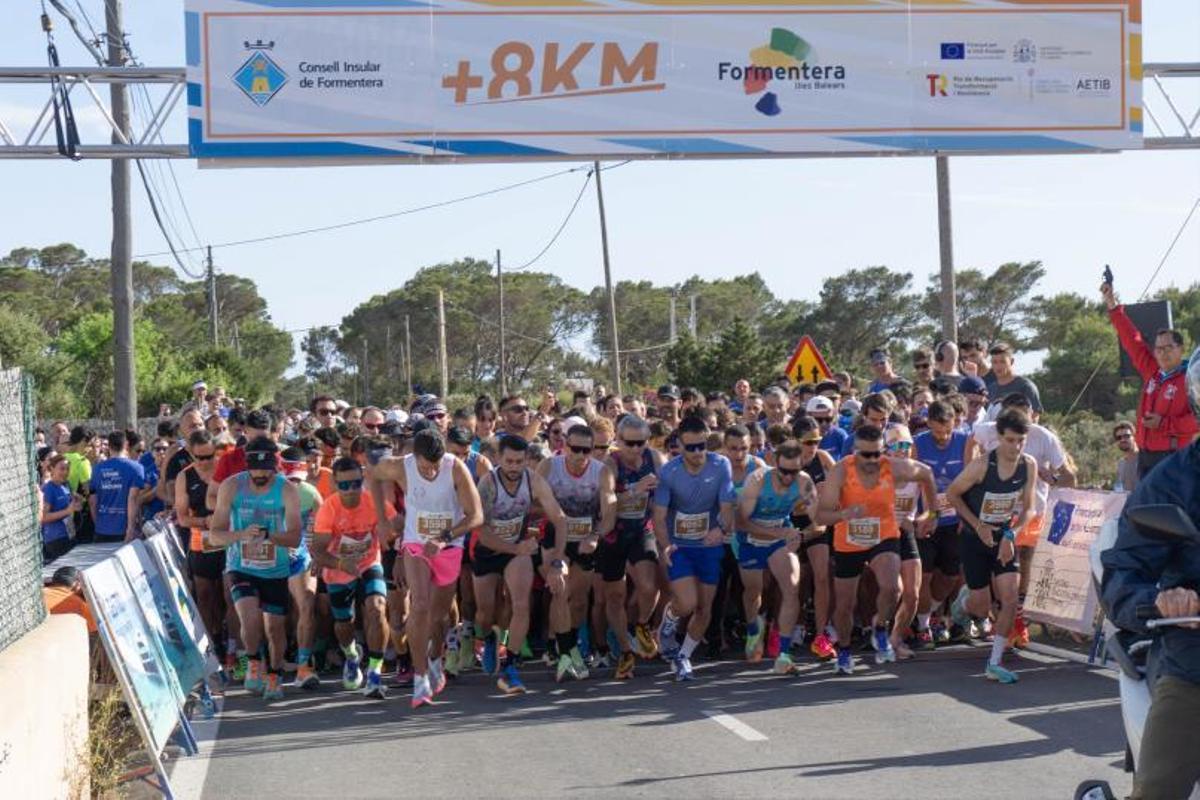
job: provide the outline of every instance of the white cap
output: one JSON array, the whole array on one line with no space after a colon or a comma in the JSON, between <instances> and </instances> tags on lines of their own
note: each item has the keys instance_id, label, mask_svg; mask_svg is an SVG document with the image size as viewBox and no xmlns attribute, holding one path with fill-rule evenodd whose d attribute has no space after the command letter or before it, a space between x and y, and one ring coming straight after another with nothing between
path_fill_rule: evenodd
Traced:
<instances>
[{"instance_id":1,"label":"white cap","mask_svg":"<svg viewBox=\"0 0 1200 800\"><path fill-rule=\"evenodd\" d=\"M409 417L408 413L400 409L390 409L385 416L386 421L394 421L402 424L408 421Z\"/></svg>"},{"instance_id":2,"label":"white cap","mask_svg":"<svg viewBox=\"0 0 1200 800\"><path fill-rule=\"evenodd\" d=\"M834 412L834 407L832 401L826 397L821 395L817 395L810 398L806 404L806 409L807 413L812 414L816 412Z\"/></svg>"},{"instance_id":3,"label":"white cap","mask_svg":"<svg viewBox=\"0 0 1200 800\"><path fill-rule=\"evenodd\" d=\"M344 400L339 399L335 401L335 407L341 410L345 410L351 407L349 403Z\"/></svg>"},{"instance_id":4,"label":"white cap","mask_svg":"<svg viewBox=\"0 0 1200 800\"><path fill-rule=\"evenodd\" d=\"M578 425L587 426L587 421L581 417L575 416L564 418L563 423L563 430L565 435L571 428Z\"/></svg>"},{"instance_id":5,"label":"white cap","mask_svg":"<svg viewBox=\"0 0 1200 800\"><path fill-rule=\"evenodd\" d=\"M858 414L861 410L862 406L861 402L854 398L848 398L842 402L841 409L842 412L849 412L853 414Z\"/></svg>"},{"instance_id":6,"label":"white cap","mask_svg":"<svg viewBox=\"0 0 1200 800\"><path fill-rule=\"evenodd\" d=\"M193 384L192 389L194 391L203 388L207 388L207 383L203 380L198 380Z\"/></svg>"}]
</instances>

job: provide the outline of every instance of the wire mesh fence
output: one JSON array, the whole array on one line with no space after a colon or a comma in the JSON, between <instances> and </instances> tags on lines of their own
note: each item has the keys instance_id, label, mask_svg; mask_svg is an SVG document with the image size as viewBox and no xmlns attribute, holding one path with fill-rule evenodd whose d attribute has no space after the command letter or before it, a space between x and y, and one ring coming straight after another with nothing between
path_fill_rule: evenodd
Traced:
<instances>
[{"instance_id":1,"label":"wire mesh fence","mask_svg":"<svg viewBox=\"0 0 1200 800\"><path fill-rule=\"evenodd\" d=\"M41 590L42 557L34 443L34 402L32 380L17 370L0 370L0 588L0 651L45 619L45 607Z\"/></svg>"}]
</instances>

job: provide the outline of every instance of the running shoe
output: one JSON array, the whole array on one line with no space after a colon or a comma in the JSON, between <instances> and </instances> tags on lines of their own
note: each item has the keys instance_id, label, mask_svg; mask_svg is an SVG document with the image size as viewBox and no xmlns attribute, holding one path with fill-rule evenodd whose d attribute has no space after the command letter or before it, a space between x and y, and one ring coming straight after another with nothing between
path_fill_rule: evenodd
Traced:
<instances>
[{"instance_id":1,"label":"running shoe","mask_svg":"<svg viewBox=\"0 0 1200 800\"><path fill-rule=\"evenodd\" d=\"M434 696L440 695L445 688L447 681L446 672L441 658L430 658L428 664L428 681Z\"/></svg>"},{"instance_id":2,"label":"running shoe","mask_svg":"<svg viewBox=\"0 0 1200 800\"><path fill-rule=\"evenodd\" d=\"M343 668L343 686L345 690L354 691L360 689L363 683L363 674L361 670L360 663L358 659L347 658Z\"/></svg>"},{"instance_id":3,"label":"running shoe","mask_svg":"<svg viewBox=\"0 0 1200 800\"><path fill-rule=\"evenodd\" d=\"M243 682L248 674L249 660L248 654L242 653L236 656L236 661L230 673L232 680L236 682Z\"/></svg>"},{"instance_id":4,"label":"running shoe","mask_svg":"<svg viewBox=\"0 0 1200 800\"><path fill-rule=\"evenodd\" d=\"M633 652L626 652L621 654L617 664L614 676L615 680L625 680L633 678L636 661Z\"/></svg>"},{"instance_id":5,"label":"running shoe","mask_svg":"<svg viewBox=\"0 0 1200 800\"><path fill-rule=\"evenodd\" d=\"M497 642L494 636L490 636L485 639L483 643L481 658L482 669L486 674L490 676L495 674L498 668L498 647Z\"/></svg>"},{"instance_id":6,"label":"running shoe","mask_svg":"<svg viewBox=\"0 0 1200 800\"><path fill-rule=\"evenodd\" d=\"M827 661L836 657L836 651L829 637L824 633L820 633L814 639L811 645L810 650L814 656L823 661Z\"/></svg>"},{"instance_id":7,"label":"running shoe","mask_svg":"<svg viewBox=\"0 0 1200 800\"><path fill-rule=\"evenodd\" d=\"M778 627L774 622L769 627L767 636L765 640L764 653L765 657L772 659L777 657L780 653L780 636Z\"/></svg>"},{"instance_id":8,"label":"running shoe","mask_svg":"<svg viewBox=\"0 0 1200 800\"><path fill-rule=\"evenodd\" d=\"M903 641L893 642L893 648L895 656L895 660L908 660L914 658L914 651Z\"/></svg>"},{"instance_id":9,"label":"running shoe","mask_svg":"<svg viewBox=\"0 0 1200 800\"><path fill-rule=\"evenodd\" d=\"M563 654L558 659L555 678L557 682L562 683L567 677L575 677L573 667L571 656L567 654Z\"/></svg>"},{"instance_id":10,"label":"running shoe","mask_svg":"<svg viewBox=\"0 0 1200 800\"><path fill-rule=\"evenodd\" d=\"M298 669L295 680L295 684L301 689L309 691L314 691L320 687L320 680L313 668L307 665L303 665Z\"/></svg>"},{"instance_id":11,"label":"running shoe","mask_svg":"<svg viewBox=\"0 0 1200 800\"><path fill-rule=\"evenodd\" d=\"M968 587L964 585L951 604L950 609L950 615L952 622L965 628L971 621L970 616L966 609L966 604L969 593Z\"/></svg>"},{"instance_id":12,"label":"running shoe","mask_svg":"<svg viewBox=\"0 0 1200 800\"><path fill-rule=\"evenodd\" d=\"M985 618L978 624L979 632L979 638L985 640L990 641L993 637L994 631L993 624L990 618Z\"/></svg>"},{"instance_id":13,"label":"running shoe","mask_svg":"<svg viewBox=\"0 0 1200 800\"><path fill-rule=\"evenodd\" d=\"M582 653L578 647L573 647L570 652L569 657L572 664L572 670L574 677L578 680L584 680L588 678L590 674L584 660Z\"/></svg>"},{"instance_id":14,"label":"running shoe","mask_svg":"<svg viewBox=\"0 0 1200 800\"><path fill-rule=\"evenodd\" d=\"M986 668L985 675L987 679L1003 684L1013 684L1018 682L1019 678L1017 674L1008 670L1001 665L989 663Z\"/></svg>"},{"instance_id":15,"label":"running shoe","mask_svg":"<svg viewBox=\"0 0 1200 800\"><path fill-rule=\"evenodd\" d=\"M243 686L248 692L256 694L263 691L265 683L262 673L262 663L256 659L248 662Z\"/></svg>"},{"instance_id":16,"label":"running shoe","mask_svg":"<svg viewBox=\"0 0 1200 800\"><path fill-rule=\"evenodd\" d=\"M764 616L760 615L756 619L756 630L753 634L747 631L745 643L745 653L747 661L751 663L756 663L762 659L763 655L763 641L767 631Z\"/></svg>"},{"instance_id":17,"label":"running shoe","mask_svg":"<svg viewBox=\"0 0 1200 800\"><path fill-rule=\"evenodd\" d=\"M935 644L935 646L939 644L948 644L951 640L950 631L940 618L935 618L931 623L930 629L932 638Z\"/></svg>"},{"instance_id":18,"label":"running shoe","mask_svg":"<svg viewBox=\"0 0 1200 800\"><path fill-rule=\"evenodd\" d=\"M284 691L281 682L280 677L278 673L268 673L263 690L263 699L268 702L273 701L284 699Z\"/></svg>"},{"instance_id":19,"label":"running shoe","mask_svg":"<svg viewBox=\"0 0 1200 800\"><path fill-rule=\"evenodd\" d=\"M674 673L676 682L684 682L694 680L693 670L689 658L681 653L678 653L673 660Z\"/></svg>"},{"instance_id":20,"label":"running shoe","mask_svg":"<svg viewBox=\"0 0 1200 800\"><path fill-rule=\"evenodd\" d=\"M414 679L411 706L414 709L418 708L423 705L433 705L433 692L430 685L430 681L428 675L417 675Z\"/></svg>"},{"instance_id":21,"label":"running shoe","mask_svg":"<svg viewBox=\"0 0 1200 800\"><path fill-rule=\"evenodd\" d=\"M667 607L664 611L658 632L659 653L665 659L670 661L678 651L679 647L677 639L678 620Z\"/></svg>"},{"instance_id":22,"label":"running shoe","mask_svg":"<svg viewBox=\"0 0 1200 800\"><path fill-rule=\"evenodd\" d=\"M394 681L395 685L400 688L408 688L414 686L414 673L411 665L399 665L397 669Z\"/></svg>"},{"instance_id":23,"label":"running shoe","mask_svg":"<svg viewBox=\"0 0 1200 800\"><path fill-rule=\"evenodd\" d=\"M658 650L657 644L647 626L639 623L635 627L633 641L635 650L640 657L647 660L654 658Z\"/></svg>"},{"instance_id":24,"label":"running shoe","mask_svg":"<svg viewBox=\"0 0 1200 800\"><path fill-rule=\"evenodd\" d=\"M872 634L871 639L871 644L876 653L875 658L876 664L882 664L896 661L896 654L891 643L886 629L875 629Z\"/></svg>"},{"instance_id":25,"label":"running shoe","mask_svg":"<svg viewBox=\"0 0 1200 800\"><path fill-rule=\"evenodd\" d=\"M369 671L367 675L366 683L362 691L363 695L368 698L382 700L387 699L386 690L379 673L374 671Z\"/></svg>"},{"instance_id":26,"label":"running shoe","mask_svg":"<svg viewBox=\"0 0 1200 800\"><path fill-rule=\"evenodd\" d=\"M1025 620L1022 613L1018 613L1015 618L1012 630L1009 638L1011 647L1022 649L1026 648L1030 642L1030 634Z\"/></svg>"},{"instance_id":27,"label":"running shoe","mask_svg":"<svg viewBox=\"0 0 1200 800\"><path fill-rule=\"evenodd\" d=\"M525 686L519 677L516 664L510 664L501 671L500 676L497 681L497 685L500 690L507 695L523 694L526 690Z\"/></svg>"},{"instance_id":28,"label":"running shoe","mask_svg":"<svg viewBox=\"0 0 1200 800\"><path fill-rule=\"evenodd\" d=\"M913 644L916 651L932 651L936 649L936 645L931 630L930 629L918 630L915 635Z\"/></svg>"},{"instance_id":29,"label":"running shoe","mask_svg":"<svg viewBox=\"0 0 1200 800\"><path fill-rule=\"evenodd\" d=\"M853 656L851 652L848 648L838 649L835 665L835 674L852 675L855 668Z\"/></svg>"},{"instance_id":30,"label":"running shoe","mask_svg":"<svg viewBox=\"0 0 1200 800\"><path fill-rule=\"evenodd\" d=\"M773 670L776 675L790 675L795 674L798 670L790 654L786 653L780 653L776 658L774 662Z\"/></svg>"}]
</instances>

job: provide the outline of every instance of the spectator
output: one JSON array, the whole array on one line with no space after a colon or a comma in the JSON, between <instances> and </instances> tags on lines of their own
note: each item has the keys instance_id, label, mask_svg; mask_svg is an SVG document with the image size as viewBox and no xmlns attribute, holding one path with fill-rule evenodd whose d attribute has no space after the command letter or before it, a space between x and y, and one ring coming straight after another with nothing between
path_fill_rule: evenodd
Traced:
<instances>
[{"instance_id":1,"label":"spectator","mask_svg":"<svg viewBox=\"0 0 1200 800\"><path fill-rule=\"evenodd\" d=\"M957 345L953 341L943 340L934 349L934 360L935 376L952 376L956 379L962 377L958 367L959 357Z\"/></svg>"},{"instance_id":2,"label":"spectator","mask_svg":"<svg viewBox=\"0 0 1200 800\"><path fill-rule=\"evenodd\" d=\"M964 423L965 432L969 434L975 425L985 420L989 394L985 379L972 375L967 375L960 380L957 388L959 393L965 397L967 408Z\"/></svg>"},{"instance_id":3,"label":"spectator","mask_svg":"<svg viewBox=\"0 0 1200 800\"><path fill-rule=\"evenodd\" d=\"M988 372L988 368L985 359L985 352L981 340L974 338L965 338L958 341L960 369L963 375L985 378Z\"/></svg>"},{"instance_id":4,"label":"spectator","mask_svg":"<svg viewBox=\"0 0 1200 800\"><path fill-rule=\"evenodd\" d=\"M868 389L868 395L882 391L900 379L895 372L889 355L885 349L875 349L870 352L870 364L875 377Z\"/></svg>"},{"instance_id":5,"label":"spectator","mask_svg":"<svg viewBox=\"0 0 1200 800\"><path fill-rule=\"evenodd\" d=\"M74 539L73 515L81 509L80 499L71 492L68 485L69 463L63 455L52 454L47 462L48 476L41 488L41 508L40 517L44 562L49 563L70 550Z\"/></svg>"},{"instance_id":6,"label":"spectator","mask_svg":"<svg viewBox=\"0 0 1200 800\"><path fill-rule=\"evenodd\" d=\"M85 620L89 634L95 634L97 630L95 619L83 594L82 581L82 573L75 567L65 566L59 568L53 575L48 585L43 587L43 597L49 614L77 614Z\"/></svg>"},{"instance_id":7,"label":"spectator","mask_svg":"<svg viewBox=\"0 0 1200 800\"><path fill-rule=\"evenodd\" d=\"M206 419L209 414L209 407L207 401L207 383L202 379L195 382L192 387L192 398L185 403L181 409L181 413L191 410L199 411Z\"/></svg>"},{"instance_id":8,"label":"spectator","mask_svg":"<svg viewBox=\"0 0 1200 800\"><path fill-rule=\"evenodd\" d=\"M1028 399L1032 410L1039 414L1043 411L1038 390L1035 384L1027 378L1016 374L1014 368L1014 355L1011 347L1007 343L997 342L988 349L991 363L991 371L984 379L988 395L995 402L1013 393L1020 393Z\"/></svg>"},{"instance_id":9,"label":"spectator","mask_svg":"<svg viewBox=\"0 0 1200 800\"><path fill-rule=\"evenodd\" d=\"M1153 348L1146 343L1126 313L1124 307L1118 304L1111 285L1105 282L1101 290L1121 345L1145 383L1139 402L1135 439L1138 449L1138 477L1142 477L1159 462L1175 451L1188 445L1199 431L1197 421L1189 406L1186 379L1188 363L1184 358L1183 337L1177 330L1164 329L1157 332Z\"/></svg>"},{"instance_id":10,"label":"spectator","mask_svg":"<svg viewBox=\"0 0 1200 800\"><path fill-rule=\"evenodd\" d=\"M927 388L934 377L933 362L933 353L930 349L922 347L915 350L912 354L912 363L914 376L913 380L914 384L921 388Z\"/></svg>"},{"instance_id":11,"label":"spectator","mask_svg":"<svg viewBox=\"0 0 1200 800\"><path fill-rule=\"evenodd\" d=\"M1114 440L1118 449L1122 454L1117 463L1116 478L1114 485L1114 490L1130 493L1136 488L1138 481L1138 457L1139 449L1135 439L1135 433L1133 425L1128 422L1120 422L1113 429Z\"/></svg>"},{"instance_id":12,"label":"spectator","mask_svg":"<svg viewBox=\"0 0 1200 800\"><path fill-rule=\"evenodd\" d=\"M116 542L132 540L137 533L140 507L139 492L145 485L145 476L143 466L128 457L126 432L114 430L107 438L110 457L94 466L91 480L89 502L90 514L95 526L95 542Z\"/></svg>"},{"instance_id":13,"label":"spectator","mask_svg":"<svg viewBox=\"0 0 1200 800\"><path fill-rule=\"evenodd\" d=\"M750 382L745 379L740 379L734 383L733 392L733 397L729 404L730 409L738 414L742 413L746 402L751 392Z\"/></svg>"}]
</instances>

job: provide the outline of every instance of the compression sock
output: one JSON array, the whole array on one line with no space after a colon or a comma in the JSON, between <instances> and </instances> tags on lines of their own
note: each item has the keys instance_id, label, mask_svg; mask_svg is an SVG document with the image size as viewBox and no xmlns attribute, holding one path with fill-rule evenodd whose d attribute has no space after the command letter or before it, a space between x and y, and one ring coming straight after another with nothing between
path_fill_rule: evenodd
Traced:
<instances>
[{"instance_id":1,"label":"compression sock","mask_svg":"<svg viewBox=\"0 0 1200 800\"><path fill-rule=\"evenodd\" d=\"M793 637L789 635L790 636L780 636L779 642L780 646L780 653L788 653L791 647Z\"/></svg>"},{"instance_id":2,"label":"compression sock","mask_svg":"<svg viewBox=\"0 0 1200 800\"><path fill-rule=\"evenodd\" d=\"M555 634L559 657L569 654L572 648L575 647L576 635L574 632L563 632Z\"/></svg>"},{"instance_id":3,"label":"compression sock","mask_svg":"<svg viewBox=\"0 0 1200 800\"><path fill-rule=\"evenodd\" d=\"M383 656L384 654L378 651L368 651L367 654L368 672L379 674L382 670L382 665L384 660Z\"/></svg>"},{"instance_id":4,"label":"compression sock","mask_svg":"<svg viewBox=\"0 0 1200 800\"><path fill-rule=\"evenodd\" d=\"M309 666L312 654L312 650L303 648L299 648L297 656L297 666Z\"/></svg>"},{"instance_id":5,"label":"compression sock","mask_svg":"<svg viewBox=\"0 0 1200 800\"><path fill-rule=\"evenodd\" d=\"M352 640L350 644L341 646L341 650L347 659L354 660L358 660L359 656L358 643Z\"/></svg>"},{"instance_id":6,"label":"compression sock","mask_svg":"<svg viewBox=\"0 0 1200 800\"><path fill-rule=\"evenodd\" d=\"M993 640L991 653L988 664L995 666L1000 665L1007 641L1007 638L996 634Z\"/></svg>"},{"instance_id":7,"label":"compression sock","mask_svg":"<svg viewBox=\"0 0 1200 800\"><path fill-rule=\"evenodd\" d=\"M680 650L681 654L686 658L690 658L695 649L698 645L699 641L695 639L689 634L687 634Z\"/></svg>"}]
</instances>

